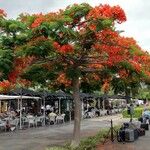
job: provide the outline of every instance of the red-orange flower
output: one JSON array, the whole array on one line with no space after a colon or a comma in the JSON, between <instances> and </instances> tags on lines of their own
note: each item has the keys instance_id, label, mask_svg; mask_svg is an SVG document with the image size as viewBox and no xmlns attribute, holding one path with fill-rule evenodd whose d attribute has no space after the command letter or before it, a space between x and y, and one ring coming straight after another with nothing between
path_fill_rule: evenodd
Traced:
<instances>
[{"instance_id":1,"label":"red-orange flower","mask_svg":"<svg viewBox=\"0 0 150 150\"><path fill-rule=\"evenodd\" d=\"M0 92L5 92L11 87L11 83L7 80L3 80L5 81L1 81L0 84Z\"/></svg>"},{"instance_id":2,"label":"red-orange flower","mask_svg":"<svg viewBox=\"0 0 150 150\"><path fill-rule=\"evenodd\" d=\"M4 10L0 9L0 17L6 17L7 15Z\"/></svg>"},{"instance_id":3,"label":"red-orange flower","mask_svg":"<svg viewBox=\"0 0 150 150\"><path fill-rule=\"evenodd\" d=\"M36 19L34 21L31 25L31 28L35 28L41 25L41 23L45 21L45 18L43 14L42 13L38 15L36 15Z\"/></svg>"},{"instance_id":4,"label":"red-orange flower","mask_svg":"<svg viewBox=\"0 0 150 150\"><path fill-rule=\"evenodd\" d=\"M111 6L107 4L103 5L101 3L101 5L94 7L96 8L91 9L91 10L87 16L87 19L92 19L90 18L97 19L113 19L117 21L118 23L122 23L122 22L126 21L126 17L124 12L122 8L119 7L121 6L115 6L111 7Z\"/></svg>"},{"instance_id":5,"label":"red-orange flower","mask_svg":"<svg viewBox=\"0 0 150 150\"><path fill-rule=\"evenodd\" d=\"M72 45L68 44L63 45L61 46L58 42L54 42L53 45L53 47L61 53L66 53L73 52L73 50L74 50Z\"/></svg>"},{"instance_id":6,"label":"red-orange flower","mask_svg":"<svg viewBox=\"0 0 150 150\"><path fill-rule=\"evenodd\" d=\"M66 87L70 85L71 83L72 82L68 79L67 79L65 74L64 73L60 73L59 77L57 78L57 82L58 82L65 85Z\"/></svg>"}]
</instances>

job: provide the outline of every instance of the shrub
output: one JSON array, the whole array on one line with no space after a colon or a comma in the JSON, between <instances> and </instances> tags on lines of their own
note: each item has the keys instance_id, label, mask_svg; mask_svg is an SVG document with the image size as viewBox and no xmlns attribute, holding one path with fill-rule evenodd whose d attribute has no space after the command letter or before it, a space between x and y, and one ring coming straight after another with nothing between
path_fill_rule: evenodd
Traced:
<instances>
[{"instance_id":1,"label":"shrub","mask_svg":"<svg viewBox=\"0 0 150 150\"><path fill-rule=\"evenodd\" d=\"M108 131L108 129L104 129L102 130L95 136L86 138L86 139L81 140L81 142L78 148L75 149L78 150L95 150L96 147L98 143L102 142Z\"/></svg>"},{"instance_id":2,"label":"shrub","mask_svg":"<svg viewBox=\"0 0 150 150\"><path fill-rule=\"evenodd\" d=\"M144 110L145 109L141 107L137 107L134 109L133 118L137 118L141 117ZM127 109L126 109L122 111L123 118L130 118L130 116L127 112ZM150 108L147 109L150 110Z\"/></svg>"}]
</instances>

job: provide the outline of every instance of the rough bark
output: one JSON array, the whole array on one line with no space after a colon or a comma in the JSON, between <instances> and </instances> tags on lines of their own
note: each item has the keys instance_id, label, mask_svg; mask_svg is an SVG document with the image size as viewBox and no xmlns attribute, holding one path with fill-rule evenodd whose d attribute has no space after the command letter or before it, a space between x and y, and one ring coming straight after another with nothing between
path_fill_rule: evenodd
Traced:
<instances>
[{"instance_id":1,"label":"rough bark","mask_svg":"<svg viewBox=\"0 0 150 150\"><path fill-rule=\"evenodd\" d=\"M74 78L73 81L73 95L75 107L74 108L74 126L73 135L73 139L71 145L73 148L78 146L80 142L80 128L81 124L80 126L81 122L81 103L79 95L79 83L80 85L79 80L79 78Z\"/></svg>"},{"instance_id":2,"label":"rough bark","mask_svg":"<svg viewBox=\"0 0 150 150\"><path fill-rule=\"evenodd\" d=\"M104 94L104 103L103 101L104 105L104 109L108 108L109 104L108 95L108 91L105 91Z\"/></svg>"},{"instance_id":3,"label":"rough bark","mask_svg":"<svg viewBox=\"0 0 150 150\"><path fill-rule=\"evenodd\" d=\"M125 95L127 104L131 103L130 94L130 89L125 89Z\"/></svg>"}]
</instances>

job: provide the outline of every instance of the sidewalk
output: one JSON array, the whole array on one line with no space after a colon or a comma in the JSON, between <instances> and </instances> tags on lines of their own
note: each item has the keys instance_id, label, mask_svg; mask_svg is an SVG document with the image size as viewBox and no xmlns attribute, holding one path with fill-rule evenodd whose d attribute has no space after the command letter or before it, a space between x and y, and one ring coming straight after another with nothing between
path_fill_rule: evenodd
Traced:
<instances>
[{"instance_id":1,"label":"sidewalk","mask_svg":"<svg viewBox=\"0 0 150 150\"><path fill-rule=\"evenodd\" d=\"M141 137L139 137L139 139L134 142L126 143L125 144L116 142L116 141L113 143L110 141L106 143L103 145L99 145L97 149L98 150L150 150L150 131L146 131L146 135Z\"/></svg>"},{"instance_id":2,"label":"sidewalk","mask_svg":"<svg viewBox=\"0 0 150 150\"><path fill-rule=\"evenodd\" d=\"M2 133L0 135L0 150L43 150L47 148L48 147L59 145L64 145L67 141L68 143L72 139L73 127L73 122L69 123L67 123L59 125L53 125L45 127L32 128L24 130L12 132L8 132ZM114 125L125 121L123 120L120 114L116 114L118 115L109 116L105 116L97 118L94 118L82 120L81 125L81 136L84 137L92 136L96 134L99 130L103 128L110 127L110 122L111 118L114 122Z\"/></svg>"}]
</instances>

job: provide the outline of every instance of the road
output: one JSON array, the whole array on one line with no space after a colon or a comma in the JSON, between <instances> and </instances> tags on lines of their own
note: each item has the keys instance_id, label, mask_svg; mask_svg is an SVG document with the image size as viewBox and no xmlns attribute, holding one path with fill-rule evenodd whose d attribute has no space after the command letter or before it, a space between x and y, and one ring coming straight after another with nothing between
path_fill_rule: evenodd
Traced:
<instances>
[{"instance_id":1,"label":"road","mask_svg":"<svg viewBox=\"0 0 150 150\"><path fill-rule=\"evenodd\" d=\"M14 132L0 133L0 150L44 150L48 147L50 147L56 145L61 145L65 143L70 141L72 137L73 127L73 123L66 123L62 125L53 125L46 127L31 128L29 129L16 131ZM109 121L112 119L114 123L114 124L118 124L122 122L123 120L121 117L121 115L117 115L113 116L110 116L83 120L81 124L81 136L84 137L94 135L102 128L111 126Z\"/></svg>"}]
</instances>

